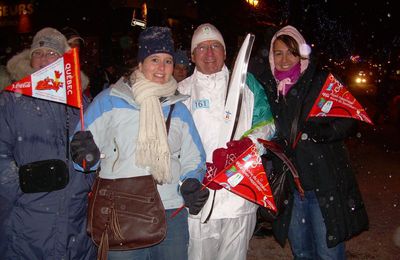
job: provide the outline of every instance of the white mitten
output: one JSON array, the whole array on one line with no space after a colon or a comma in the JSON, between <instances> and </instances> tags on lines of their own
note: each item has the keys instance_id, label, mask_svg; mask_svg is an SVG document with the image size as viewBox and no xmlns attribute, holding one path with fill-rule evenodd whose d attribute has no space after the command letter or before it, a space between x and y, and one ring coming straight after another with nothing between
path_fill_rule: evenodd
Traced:
<instances>
[{"instance_id":1,"label":"white mitten","mask_svg":"<svg viewBox=\"0 0 400 260\"><path fill-rule=\"evenodd\" d=\"M249 136L248 134L248 136L256 146L258 153L260 156L266 153L267 151L265 147L257 141L257 137L254 136L250 134Z\"/></svg>"}]
</instances>

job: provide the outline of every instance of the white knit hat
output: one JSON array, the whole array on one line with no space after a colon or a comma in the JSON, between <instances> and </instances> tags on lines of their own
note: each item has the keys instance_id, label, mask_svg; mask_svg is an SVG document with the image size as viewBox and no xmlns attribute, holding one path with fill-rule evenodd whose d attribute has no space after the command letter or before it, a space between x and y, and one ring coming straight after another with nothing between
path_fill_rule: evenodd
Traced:
<instances>
[{"instance_id":1,"label":"white knit hat","mask_svg":"<svg viewBox=\"0 0 400 260\"><path fill-rule=\"evenodd\" d=\"M66 51L70 49L67 40L63 34L54 28L46 27L36 33L36 35L34 36L30 51L31 55L35 50L43 48L46 48L51 49L61 55L63 55Z\"/></svg>"},{"instance_id":2,"label":"white knit hat","mask_svg":"<svg viewBox=\"0 0 400 260\"><path fill-rule=\"evenodd\" d=\"M191 53L192 53L199 43L206 41L214 40L219 42L223 45L224 49L226 49L224 40L221 34L217 28L213 25L208 23L206 23L197 27L197 28L194 32L192 39L191 46Z\"/></svg>"}]
</instances>

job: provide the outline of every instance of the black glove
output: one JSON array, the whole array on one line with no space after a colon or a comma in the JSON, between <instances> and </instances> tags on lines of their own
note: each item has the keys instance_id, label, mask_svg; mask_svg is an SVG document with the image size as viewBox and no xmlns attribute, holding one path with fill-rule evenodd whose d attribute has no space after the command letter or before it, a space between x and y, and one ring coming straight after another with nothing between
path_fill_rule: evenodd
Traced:
<instances>
[{"instance_id":1,"label":"black glove","mask_svg":"<svg viewBox=\"0 0 400 260\"><path fill-rule=\"evenodd\" d=\"M74 134L70 144L72 160L79 165L86 171L88 170L96 164L100 158L100 152L97 146L94 141L92 133L89 131L79 131ZM85 167L83 167L83 161L85 161Z\"/></svg>"},{"instance_id":2,"label":"black glove","mask_svg":"<svg viewBox=\"0 0 400 260\"><path fill-rule=\"evenodd\" d=\"M183 182L181 186L180 191L185 202L185 206L189 208L189 213L193 215L197 215L203 207L205 204L209 196L209 190L206 188L202 189L202 185L201 184L197 179L193 178L188 178Z\"/></svg>"}]
</instances>

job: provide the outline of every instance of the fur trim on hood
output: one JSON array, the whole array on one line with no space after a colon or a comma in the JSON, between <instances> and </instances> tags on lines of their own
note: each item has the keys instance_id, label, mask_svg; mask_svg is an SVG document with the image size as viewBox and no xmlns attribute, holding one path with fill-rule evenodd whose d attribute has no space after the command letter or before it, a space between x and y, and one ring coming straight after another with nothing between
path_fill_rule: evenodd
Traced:
<instances>
[{"instance_id":1,"label":"fur trim on hood","mask_svg":"<svg viewBox=\"0 0 400 260\"><path fill-rule=\"evenodd\" d=\"M10 74L12 82L13 81L17 81L33 73L34 71L30 64L30 49L25 49L25 50L18 54L17 54L10 59L7 63L7 69Z\"/></svg>"},{"instance_id":2,"label":"fur trim on hood","mask_svg":"<svg viewBox=\"0 0 400 260\"><path fill-rule=\"evenodd\" d=\"M309 62L309 56L311 52L311 50L309 46L306 42L304 38L296 28L292 26L289 25L282 28L278 31L276 32L271 41L269 56L269 60L271 71L274 76L274 71L275 67L273 53L273 45L277 37L281 35L286 35L290 36L294 39L295 39L298 45L299 51L302 58L300 61L301 63L301 73L302 73L307 69Z\"/></svg>"},{"instance_id":3,"label":"fur trim on hood","mask_svg":"<svg viewBox=\"0 0 400 260\"><path fill-rule=\"evenodd\" d=\"M81 81L82 91L85 91L86 89L89 85L90 81L89 82L89 77L82 71L80 72L81 76Z\"/></svg>"},{"instance_id":4,"label":"fur trim on hood","mask_svg":"<svg viewBox=\"0 0 400 260\"><path fill-rule=\"evenodd\" d=\"M13 82L17 81L33 73L34 71L30 64L30 49L25 49L25 50L17 54L10 59L7 63L7 71L4 73L0 73L1 81L0 90L4 89L7 86ZM89 78L81 71L82 92L88 87L89 83ZM3 87L3 81L5 85Z\"/></svg>"},{"instance_id":5,"label":"fur trim on hood","mask_svg":"<svg viewBox=\"0 0 400 260\"><path fill-rule=\"evenodd\" d=\"M5 87L10 85L12 83L11 78L11 77L8 72L5 65L0 65L0 91L2 91Z\"/></svg>"}]
</instances>

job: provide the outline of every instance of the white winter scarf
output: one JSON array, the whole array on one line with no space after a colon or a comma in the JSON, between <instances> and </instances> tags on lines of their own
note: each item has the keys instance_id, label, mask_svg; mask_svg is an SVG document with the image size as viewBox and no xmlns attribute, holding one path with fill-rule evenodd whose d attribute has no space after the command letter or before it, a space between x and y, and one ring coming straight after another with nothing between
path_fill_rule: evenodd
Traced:
<instances>
[{"instance_id":1,"label":"white winter scarf","mask_svg":"<svg viewBox=\"0 0 400 260\"><path fill-rule=\"evenodd\" d=\"M167 97L173 95L177 88L177 84L173 76L166 84L158 84L150 81L137 69L131 76L132 91L135 102L140 105L140 113L139 132L135 156L136 165L144 168L149 167L150 171L154 178L159 184L168 183L172 181L172 176L170 170L170 151L167 139L166 127L159 99L161 97Z\"/></svg>"}]
</instances>

